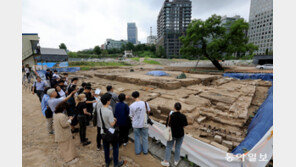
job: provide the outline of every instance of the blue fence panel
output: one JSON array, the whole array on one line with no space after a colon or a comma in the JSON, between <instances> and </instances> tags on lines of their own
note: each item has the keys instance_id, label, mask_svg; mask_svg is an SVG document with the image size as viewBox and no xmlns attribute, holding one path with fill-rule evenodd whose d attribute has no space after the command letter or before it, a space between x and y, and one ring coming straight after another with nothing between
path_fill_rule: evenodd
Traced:
<instances>
[{"instance_id":1,"label":"blue fence panel","mask_svg":"<svg viewBox=\"0 0 296 167\"><path fill-rule=\"evenodd\" d=\"M252 120L248 128L248 132L246 137L243 142L242 142L231 152L234 154L241 154L252 149L260 140L267 132L273 125L273 86L268 90L268 95L266 99L259 108L256 115L255 116ZM273 74L254 74L234 73L225 73L224 76L239 79L261 79L267 81L273 81Z\"/></svg>"}]
</instances>

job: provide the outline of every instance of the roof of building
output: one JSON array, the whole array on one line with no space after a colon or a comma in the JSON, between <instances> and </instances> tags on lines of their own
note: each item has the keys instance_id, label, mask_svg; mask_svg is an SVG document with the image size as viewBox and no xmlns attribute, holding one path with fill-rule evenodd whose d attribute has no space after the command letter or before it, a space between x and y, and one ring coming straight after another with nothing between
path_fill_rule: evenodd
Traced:
<instances>
[{"instance_id":1,"label":"roof of building","mask_svg":"<svg viewBox=\"0 0 296 167\"><path fill-rule=\"evenodd\" d=\"M22 33L22 35L38 35L38 33Z\"/></svg>"},{"instance_id":2,"label":"roof of building","mask_svg":"<svg viewBox=\"0 0 296 167\"><path fill-rule=\"evenodd\" d=\"M41 54L42 55L67 55L67 54L65 50L66 49L61 49L49 48L40 48Z\"/></svg>"}]
</instances>

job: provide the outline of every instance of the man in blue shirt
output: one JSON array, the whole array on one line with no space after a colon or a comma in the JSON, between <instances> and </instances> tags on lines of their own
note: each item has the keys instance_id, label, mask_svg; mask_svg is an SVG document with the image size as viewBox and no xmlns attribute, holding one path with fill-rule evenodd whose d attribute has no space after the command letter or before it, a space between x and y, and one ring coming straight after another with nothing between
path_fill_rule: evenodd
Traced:
<instances>
[{"instance_id":1,"label":"man in blue shirt","mask_svg":"<svg viewBox=\"0 0 296 167\"><path fill-rule=\"evenodd\" d=\"M46 86L45 82L41 80L41 77L39 76L37 76L36 80L33 85L32 94L34 95L35 93L35 91L38 97L40 102L41 102L42 98L44 94L44 90Z\"/></svg>"},{"instance_id":2,"label":"man in blue shirt","mask_svg":"<svg viewBox=\"0 0 296 167\"><path fill-rule=\"evenodd\" d=\"M47 94L47 90L51 88L45 88L43 97L41 103L42 115L43 113L44 117L46 117L47 122L47 126L48 132L49 134L53 134L54 133L53 130L52 126L53 122L53 118L51 117L52 118L47 118L45 112L49 107L48 105L48 101L50 98L51 97Z\"/></svg>"}]
</instances>

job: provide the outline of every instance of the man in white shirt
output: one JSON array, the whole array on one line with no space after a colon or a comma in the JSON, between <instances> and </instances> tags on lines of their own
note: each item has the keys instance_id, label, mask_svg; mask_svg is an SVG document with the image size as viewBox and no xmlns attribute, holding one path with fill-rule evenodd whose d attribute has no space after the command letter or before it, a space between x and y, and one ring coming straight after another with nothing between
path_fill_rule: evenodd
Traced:
<instances>
[{"instance_id":1,"label":"man in white shirt","mask_svg":"<svg viewBox=\"0 0 296 167\"><path fill-rule=\"evenodd\" d=\"M57 70L54 70L53 78L55 79L59 79L62 78L58 75Z\"/></svg>"},{"instance_id":2,"label":"man in white shirt","mask_svg":"<svg viewBox=\"0 0 296 167\"><path fill-rule=\"evenodd\" d=\"M148 154L148 124L147 119L148 121L148 117L147 113L150 113L150 108L147 102L141 101L139 98L140 95L138 91L136 91L132 93L132 96L135 101L135 102L130 105L130 116L132 119L132 125L134 129L135 147L135 152L137 155L141 154L142 151L145 155ZM142 141L139 140L142 138Z\"/></svg>"}]
</instances>

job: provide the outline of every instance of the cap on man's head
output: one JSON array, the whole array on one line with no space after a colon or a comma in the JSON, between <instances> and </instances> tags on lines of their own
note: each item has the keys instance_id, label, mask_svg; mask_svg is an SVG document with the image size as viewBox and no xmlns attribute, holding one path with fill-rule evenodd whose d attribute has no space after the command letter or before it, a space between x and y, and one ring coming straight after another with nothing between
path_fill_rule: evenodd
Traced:
<instances>
[{"instance_id":1,"label":"cap on man's head","mask_svg":"<svg viewBox=\"0 0 296 167\"><path fill-rule=\"evenodd\" d=\"M55 88L50 88L52 89L47 90L47 94L50 95L57 90L53 89Z\"/></svg>"}]
</instances>

